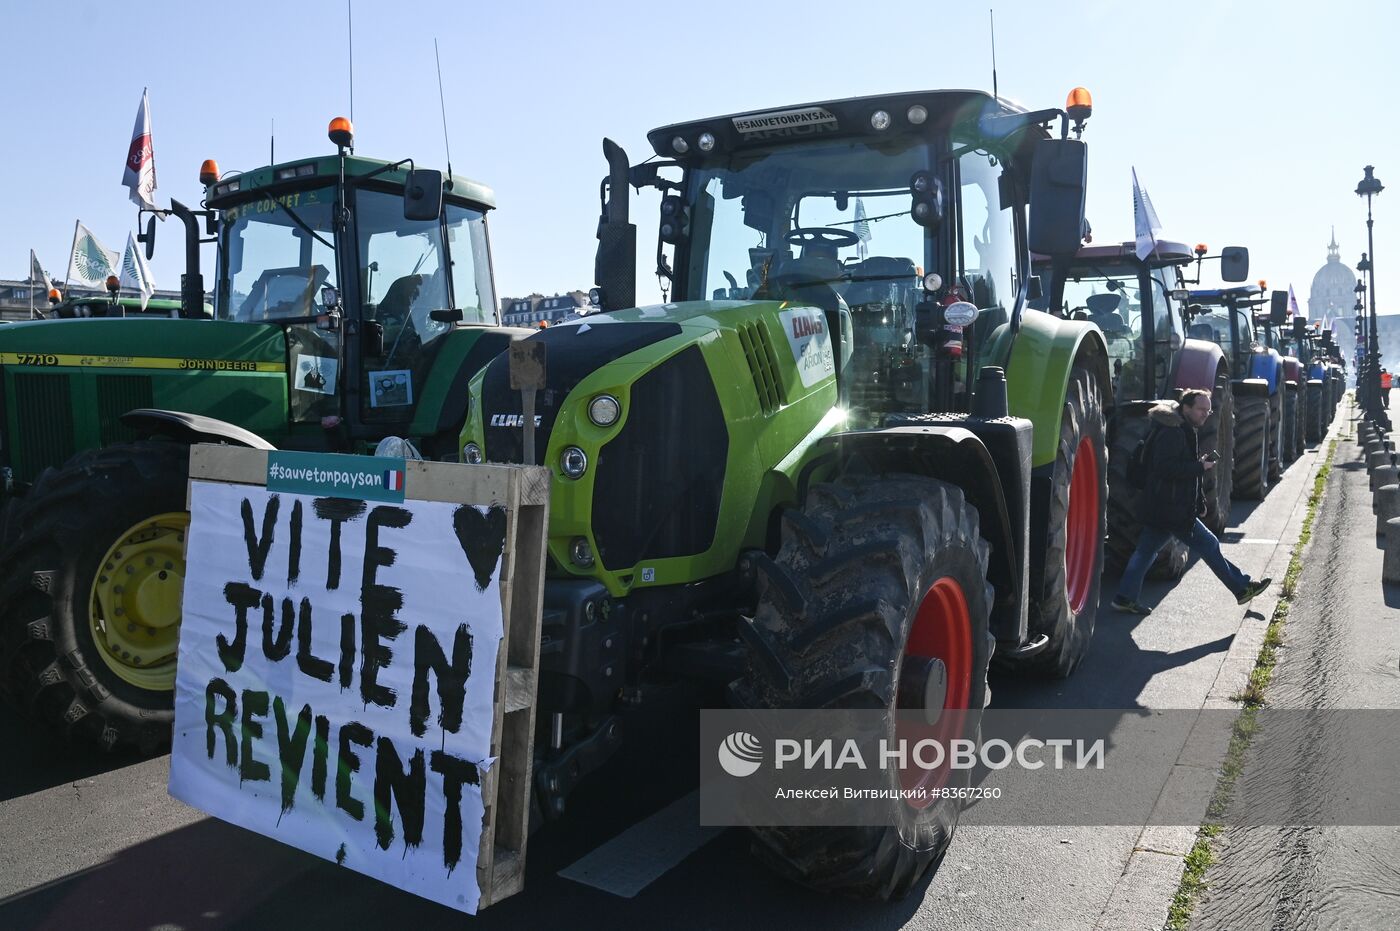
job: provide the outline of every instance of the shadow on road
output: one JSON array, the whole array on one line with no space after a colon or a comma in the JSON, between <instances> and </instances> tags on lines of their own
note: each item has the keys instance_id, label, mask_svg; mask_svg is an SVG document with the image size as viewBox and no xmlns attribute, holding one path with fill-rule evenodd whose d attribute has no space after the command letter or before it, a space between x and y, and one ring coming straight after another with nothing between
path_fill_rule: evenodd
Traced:
<instances>
[{"instance_id":1,"label":"shadow on road","mask_svg":"<svg viewBox=\"0 0 1400 931\"><path fill-rule=\"evenodd\" d=\"M0 761L0 802L128 766L148 759L151 755L128 751L109 753L70 743L52 734L6 705L0 705L0 745L7 749Z\"/></svg>"}]
</instances>

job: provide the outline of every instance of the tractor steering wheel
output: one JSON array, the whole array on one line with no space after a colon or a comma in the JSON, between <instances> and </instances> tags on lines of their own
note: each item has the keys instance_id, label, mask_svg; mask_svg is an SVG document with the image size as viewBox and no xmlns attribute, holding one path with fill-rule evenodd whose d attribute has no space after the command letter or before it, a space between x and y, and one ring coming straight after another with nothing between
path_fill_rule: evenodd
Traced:
<instances>
[{"instance_id":1,"label":"tractor steering wheel","mask_svg":"<svg viewBox=\"0 0 1400 931\"><path fill-rule=\"evenodd\" d=\"M839 248L853 246L860 241L858 236L852 231L838 228L820 227L796 228L784 236L784 241L789 244L804 247L815 245L829 246Z\"/></svg>"}]
</instances>

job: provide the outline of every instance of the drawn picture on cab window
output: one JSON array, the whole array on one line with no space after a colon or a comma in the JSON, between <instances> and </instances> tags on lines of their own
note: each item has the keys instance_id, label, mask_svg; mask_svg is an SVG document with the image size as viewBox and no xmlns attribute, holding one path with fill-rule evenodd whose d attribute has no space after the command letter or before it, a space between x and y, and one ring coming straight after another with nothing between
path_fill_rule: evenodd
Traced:
<instances>
[{"instance_id":1,"label":"drawn picture on cab window","mask_svg":"<svg viewBox=\"0 0 1400 931\"><path fill-rule=\"evenodd\" d=\"M412 386L411 375L408 370L390 370L370 373L370 391L372 407L406 406L412 404Z\"/></svg>"},{"instance_id":2,"label":"drawn picture on cab window","mask_svg":"<svg viewBox=\"0 0 1400 931\"><path fill-rule=\"evenodd\" d=\"M334 358L304 354L299 354L296 358L296 369L292 385L298 390L329 395L335 393L338 361Z\"/></svg>"}]
</instances>

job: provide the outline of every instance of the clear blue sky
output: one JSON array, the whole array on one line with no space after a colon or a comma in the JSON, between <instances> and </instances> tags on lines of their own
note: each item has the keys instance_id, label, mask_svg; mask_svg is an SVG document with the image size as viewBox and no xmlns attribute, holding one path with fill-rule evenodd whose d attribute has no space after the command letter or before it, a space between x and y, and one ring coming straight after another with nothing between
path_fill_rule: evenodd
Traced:
<instances>
[{"instance_id":1,"label":"clear blue sky","mask_svg":"<svg viewBox=\"0 0 1400 931\"><path fill-rule=\"evenodd\" d=\"M539 2L375 4L354 0L355 121L359 154L445 165L432 43L439 38L455 171L494 186L500 207L491 220L500 295L590 287L604 134L622 143L636 162L646 157L645 131L669 122L789 103L923 88L991 86L986 3L902 2L768 4L739 0L679 4ZM1132 237L1131 168L1135 165L1171 239L1251 248L1252 276L1306 295L1334 224L1344 261L1354 266L1365 246L1364 203L1352 193L1368 162L1391 188L1376 201L1377 286L1382 310L1399 310L1400 246L1400 123L1392 112L1400 78L1400 15L1393 4L1260 2L1161 4L1062 1L997 3L999 90L1031 107L1062 106L1067 90L1080 83L1092 89L1089 214L1098 241ZM346 3L250 0L228 7L151 0L140 5L91 2L9 4L4 16L10 40L0 58L1 113L7 143L0 150L0 276L21 279L32 247L53 276L64 275L75 219L81 218L111 249L121 249L137 215L119 180L140 93L149 86L160 201L197 202L199 162L213 156L223 169L250 169L267 163L269 122L275 118L280 160L331 151L324 130L330 117L348 113ZM152 269L159 287L176 288L183 258L176 226L164 225ZM655 198L635 200L641 270L648 273L655 243ZM654 277L638 281L642 301L658 296Z\"/></svg>"}]
</instances>

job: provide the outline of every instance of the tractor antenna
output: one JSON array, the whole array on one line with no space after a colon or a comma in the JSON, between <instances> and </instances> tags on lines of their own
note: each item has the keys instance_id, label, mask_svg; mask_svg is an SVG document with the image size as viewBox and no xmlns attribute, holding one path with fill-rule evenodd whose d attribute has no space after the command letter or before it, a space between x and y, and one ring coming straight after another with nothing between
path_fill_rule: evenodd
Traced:
<instances>
[{"instance_id":1,"label":"tractor antenna","mask_svg":"<svg viewBox=\"0 0 1400 931\"><path fill-rule=\"evenodd\" d=\"M450 152L450 144L445 111L445 99L441 76L440 58L437 39L435 36L434 41L435 56L439 89L440 105L445 147L447 159L448 183L449 188L452 183L452 166Z\"/></svg>"},{"instance_id":2,"label":"tractor antenna","mask_svg":"<svg viewBox=\"0 0 1400 931\"><path fill-rule=\"evenodd\" d=\"M271 118L270 125L270 152L269 165L276 165L275 154L275 118Z\"/></svg>"},{"instance_id":3,"label":"tractor antenna","mask_svg":"<svg viewBox=\"0 0 1400 931\"><path fill-rule=\"evenodd\" d=\"M354 118L353 60L353 17L351 0L347 0L348 45L349 59L349 85L350 107L350 118L353 125Z\"/></svg>"},{"instance_id":4,"label":"tractor antenna","mask_svg":"<svg viewBox=\"0 0 1400 931\"><path fill-rule=\"evenodd\" d=\"M994 99L999 100L996 63L995 25L994 18L994 8L989 8L989 17L991 46L993 93Z\"/></svg>"}]
</instances>

